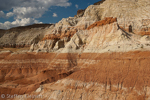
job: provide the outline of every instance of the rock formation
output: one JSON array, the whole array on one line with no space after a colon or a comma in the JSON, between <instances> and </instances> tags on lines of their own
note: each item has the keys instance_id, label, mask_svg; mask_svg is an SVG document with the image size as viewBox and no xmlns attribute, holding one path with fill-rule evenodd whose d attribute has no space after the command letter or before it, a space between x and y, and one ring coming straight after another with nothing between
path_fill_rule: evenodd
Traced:
<instances>
[{"instance_id":1,"label":"rock formation","mask_svg":"<svg viewBox=\"0 0 150 100\"><path fill-rule=\"evenodd\" d=\"M29 43L30 50L26 52L18 52L4 51L0 52L0 94L6 95L10 94L13 98L2 98L0 99L27 100L101 100L150 100L150 67L149 69L150 64L149 59L150 51L150 12L149 14L150 2L147 0L102 0L88 7L84 10L79 10L75 17L64 18L54 25L42 28L41 27L28 29L19 33L16 31L12 31L8 33L4 33L0 34L0 43L3 44L12 42L16 45L21 43L25 43L22 47ZM7 32L4 30L0 30L0 32ZM9 36L11 40L7 41ZM30 94L30 98L26 96Z\"/></svg>"},{"instance_id":2,"label":"rock formation","mask_svg":"<svg viewBox=\"0 0 150 100\"><path fill-rule=\"evenodd\" d=\"M31 45L31 44L39 42L43 37L46 32L49 31L50 28L47 27L52 27L51 24L35 24L33 25L26 26L22 27L24 26L8 29L10 30L0 30L0 47L4 47L8 48L11 47L15 48L24 47L30 47Z\"/></svg>"}]
</instances>

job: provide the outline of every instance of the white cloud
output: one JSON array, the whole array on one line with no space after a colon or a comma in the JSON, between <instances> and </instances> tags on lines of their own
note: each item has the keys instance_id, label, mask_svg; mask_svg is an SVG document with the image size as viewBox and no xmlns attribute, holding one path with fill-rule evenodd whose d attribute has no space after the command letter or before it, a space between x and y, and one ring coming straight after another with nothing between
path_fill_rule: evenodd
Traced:
<instances>
[{"instance_id":1,"label":"white cloud","mask_svg":"<svg viewBox=\"0 0 150 100\"><path fill-rule=\"evenodd\" d=\"M22 22L28 19L32 19L43 17L41 16L52 6L57 6L66 7L71 6L71 2L70 4L69 0L14 0L16 1L12 0L0 0L1 4L0 2L0 17L1 17L5 18L14 17L15 21L14 22L10 22L8 21L4 23L0 23L0 28L8 29L9 28L20 25L25 25L31 22ZM9 10L7 11L11 10L12 8L12 11L5 14L2 10ZM57 14L55 13L54 12L53 17L57 17ZM31 20L29 21L33 22ZM26 24L23 24L24 23Z\"/></svg>"},{"instance_id":2,"label":"white cloud","mask_svg":"<svg viewBox=\"0 0 150 100\"><path fill-rule=\"evenodd\" d=\"M53 13L53 17L58 17L56 13Z\"/></svg>"},{"instance_id":3,"label":"white cloud","mask_svg":"<svg viewBox=\"0 0 150 100\"><path fill-rule=\"evenodd\" d=\"M74 6L78 9L79 6L77 4Z\"/></svg>"},{"instance_id":4,"label":"white cloud","mask_svg":"<svg viewBox=\"0 0 150 100\"><path fill-rule=\"evenodd\" d=\"M16 19L29 18L33 17L34 18L40 18L44 13L47 9L43 7L37 7L39 8L33 7L16 7L18 8L14 8L12 13L14 14Z\"/></svg>"},{"instance_id":5,"label":"white cloud","mask_svg":"<svg viewBox=\"0 0 150 100\"><path fill-rule=\"evenodd\" d=\"M0 18L3 17L1 18L5 17L5 13L2 11L0 11Z\"/></svg>"},{"instance_id":6,"label":"white cloud","mask_svg":"<svg viewBox=\"0 0 150 100\"><path fill-rule=\"evenodd\" d=\"M1 4L0 2L0 10L9 10L15 7L37 7L35 8L39 7L43 7L47 8L51 6L59 6L66 7L71 5L71 3L67 2L70 0L14 0L16 1L12 0L0 0Z\"/></svg>"},{"instance_id":7,"label":"white cloud","mask_svg":"<svg viewBox=\"0 0 150 100\"><path fill-rule=\"evenodd\" d=\"M23 26L24 26L36 23L42 23L38 21L33 18L25 18L23 19L16 19L15 21L11 22L7 21L4 23L0 23L0 29L8 29L12 27Z\"/></svg>"},{"instance_id":8,"label":"white cloud","mask_svg":"<svg viewBox=\"0 0 150 100\"><path fill-rule=\"evenodd\" d=\"M8 18L13 16L15 14L11 12L10 12L6 14L7 19Z\"/></svg>"},{"instance_id":9,"label":"white cloud","mask_svg":"<svg viewBox=\"0 0 150 100\"><path fill-rule=\"evenodd\" d=\"M15 17L15 19L29 18L33 17L34 18L39 18L46 12L44 11L48 11L48 8L52 6L56 6L67 7L71 5L72 4L67 1L69 0L28 0L24 1L26 0L20 0L23 1L19 3L21 3L19 6L17 2L15 7L11 7L13 8L13 12L9 12L7 15L7 17L11 17L13 14ZM5 2L8 0L4 1ZM1 7L1 3L0 5Z\"/></svg>"}]
</instances>

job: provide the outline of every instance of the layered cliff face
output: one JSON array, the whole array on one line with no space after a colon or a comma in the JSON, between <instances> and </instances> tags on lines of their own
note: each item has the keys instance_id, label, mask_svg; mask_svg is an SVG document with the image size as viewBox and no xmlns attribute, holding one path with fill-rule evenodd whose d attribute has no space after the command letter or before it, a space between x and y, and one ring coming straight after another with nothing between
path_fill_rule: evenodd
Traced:
<instances>
[{"instance_id":1,"label":"layered cliff face","mask_svg":"<svg viewBox=\"0 0 150 100\"><path fill-rule=\"evenodd\" d=\"M146 11L150 8L148 0L103 0L88 7L84 10L78 12L78 15L74 17L64 18L56 24L46 28L37 28L29 29L16 36L21 40L14 39L15 42L19 41L20 42L32 43L28 52L14 52L6 51L0 52L0 93L5 95L10 94L13 98L5 98L3 99L28 100L77 100L150 100L150 86L149 75L150 71L149 66L150 44L149 27L150 23L149 21L150 13ZM0 41L4 41L5 37L8 34L3 34ZM32 39L29 39L31 35L23 34L28 32L33 34ZM19 35L27 37L24 39L20 38ZM32 96L34 97L27 97Z\"/></svg>"},{"instance_id":2,"label":"layered cliff face","mask_svg":"<svg viewBox=\"0 0 150 100\"><path fill-rule=\"evenodd\" d=\"M59 28L59 30L54 29L52 34L47 34L38 44L34 44L31 46L31 50L33 51L56 52L65 53L70 52L74 52L83 53L87 52L90 53L97 52L101 53L106 52L125 52L135 50L148 50L149 48L149 41L150 43L149 35L142 35L136 34L132 32L129 32L122 28L118 23L117 18L110 17L106 17L106 18L100 21L98 21L85 27L85 26L80 27L76 26L70 26L66 28L66 26L62 28Z\"/></svg>"},{"instance_id":3,"label":"layered cliff face","mask_svg":"<svg viewBox=\"0 0 150 100\"><path fill-rule=\"evenodd\" d=\"M103 0L94 4L96 4L97 5L92 5L86 8L86 10L84 12L83 19L86 18L86 19L91 18L89 19L95 20L104 19L106 17L117 17L118 21L118 24L125 29L127 30L125 31L131 31L137 34L145 35L149 35L149 15L149 8L150 8L149 4L150 4L149 0ZM101 5L98 5L99 4ZM96 17L93 17L94 16Z\"/></svg>"},{"instance_id":4,"label":"layered cliff face","mask_svg":"<svg viewBox=\"0 0 150 100\"><path fill-rule=\"evenodd\" d=\"M131 31L137 34L145 35L149 35L149 23L148 25L149 21L149 17L150 15L148 11L148 10L150 7L149 5L150 3L148 0L106 0L102 5L101 3L101 8L105 9L105 10L102 15L102 18L110 16L117 17L118 19L118 23L125 29L129 31Z\"/></svg>"},{"instance_id":5,"label":"layered cliff face","mask_svg":"<svg viewBox=\"0 0 150 100\"><path fill-rule=\"evenodd\" d=\"M91 53L90 44L94 50L98 49L101 53L101 51L107 52L108 51L129 51L134 49L147 48L149 43L149 36L148 36L150 32L149 27L149 15L150 17L148 10L149 10L149 6L148 6L150 2L147 0L143 0L139 1L135 0L105 0L103 1L98 2L94 5L91 5L84 10L80 11L78 11L77 16L64 19L63 19L55 25L55 26L48 34L44 36L43 41L42 41L37 44L33 44L31 50L32 51L37 50L35 51L52 52L66 52L71 51L81 53L82 51L86 53L88 48L90 50ZM105 24L105 22L108 24L98 26L97 28L92 27L89 31L88 27L94 23L97 24L101 19ZM118 18L117 19L116 23L112 24L107 18L112 18L110 17L116 18ZM94 47L95 43L93 46L94 41L98 46ZM82 46L84 46L88 47L83 50ZM94 38L98 38L99 37L98 41ZM92 41L88 42L90 40L94 40ZM109 23L106 22L108 21ZM72 48L71 50L69 49Z\"/></svg>"},{"instance_id":6,"label":"layered cliff face","mask_svg":"<svg viewBox=\"0 0 150 100\"><path fill-rule=\"evenodd\" d=\"M22 96L11 97L16 100L21 100L19 99L27 100L31 99L32 100L44 99L53 100L78 100L76 99L83 100L91 99L94 100L149 100L150 96L149 91L149 67L150 63L149 62L149 51L135 51L131 52L122 53L124 52L114 53L84 53L80 55L73 53L68 54L62 53L58 54L52 53L42 53L34 54L36 53L14 55L16 54L3 53L6 58L0 61L1 69L1 77L0 94L10 94L12 95L17 94ZM39 96L37 97L27 97L27 95Z\"/></svg>"}]
</instances>

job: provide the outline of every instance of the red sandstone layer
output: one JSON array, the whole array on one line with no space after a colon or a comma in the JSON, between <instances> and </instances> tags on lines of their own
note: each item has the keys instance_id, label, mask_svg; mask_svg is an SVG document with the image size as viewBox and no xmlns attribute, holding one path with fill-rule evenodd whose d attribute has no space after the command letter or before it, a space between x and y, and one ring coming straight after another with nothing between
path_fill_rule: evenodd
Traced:
<instances>
[{"instance_id":1,"label":"red sandstone layer","mask_svg":"<svg viewBox=\"0 0 150 100\"><path fill-rule=\"evenodd\" d=\"M35 53L17 54L4 53L0 54L0 94L12 94L10 95L16 94L20 95L29 93L36 90L40 85L57 81L58 80L68 76L69 75L73 73L73 71L66 70L59 68L53 68L52 64L51 66L50 64L52 60L56 57L56 54L54 53L41 53L35 54ZM49 68L47 67L50 66Z\"/></svg>"},{"instance_id":2,"label":"red sandstone layer","mask_svg":"<svg viewBox=\"0 0 150 100\"><path fill-rule=\"evenodd\" d=\"M88 30L98 26L101 26L112 23L117 22L117 18L109 17L107 18L106 18L103 20L98 21L94 23L87 28Z\"/></svg>"},{"instance_id":3,"label":"red sandstone layer","mask_svg":"<svg viewBox=\"0 0 150 100\"><path fill-rule=\"evenodd\" d=\"M78 30L84 30L84 27L82 26L80 27L69 27L66 29L61 29L61 31L54 30L55 32L55 34L50 34L46 35L42 40L42 41L47 40L59 40L65 37L71 38ZM56 34L57 32L60 34Z\"/></svg>"},{"instance_id":4,"label":"red sandstone layer","mask_svg":"<svg viewBox=\"0 0 150 100\"><path fill-rule=\"evenodd\" d=\"M60 33L58 34L49 34L45 36L42 40L42 41L47 40L59 40L65 37L71 38L69 37L71 37L79 30L84 30L84 28L80 27L68 27L67 29L63 29L57 33ZM117 22L117 18L109 17L107 18L106 18L103 20L96 22L95 23L91 25L87 28L88 30L97 26L101 26L115 22Z\"/></svg>"},{"instance_id":5,"label":"red sandstone layer","mask_svg":"<svg viewBox=\"0 0 150 100\"><path fill-rule=\"evenodd\" d=\"M101 54L91 53L78 55L76 54L58 54L58 55L54 53L24 54L12 55L9 53L0 54L0 59L1 57L0 64L0 94L16 94L14 93L21 94L26 94L36 90L40 85L49 83L54 82L60 79L64 78L68 76L69 79L78 80L85 82L96 82L100 84L103 84L107 86L110 86L109 91L114 92L124 87L125 88L129 89L129 93L136 89L138 91L144 92L146 91L142 88L149 87L150 87L149 75L150 57L149 58L150 52L146 51L145 52L135 51L137 52L115 53L105 53ZM143 93L140 97L144 98L139 100L144 100L145 96ZM114 90L113 85L117 85L118 87L119 88L115 89ZM138 98L138 96L135 92L135 97Z\"/></svg>"}]
</instances>

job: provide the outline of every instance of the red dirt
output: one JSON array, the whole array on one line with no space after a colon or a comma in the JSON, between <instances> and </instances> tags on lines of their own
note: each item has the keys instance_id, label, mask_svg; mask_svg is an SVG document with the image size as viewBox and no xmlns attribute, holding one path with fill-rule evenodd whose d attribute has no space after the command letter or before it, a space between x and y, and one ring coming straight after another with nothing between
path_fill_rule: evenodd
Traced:
<instances>
[{"instance_id":1,"label":"red dirt","mask_svg":"<svg viewBox=\"0 0 150 100\"><path fill-rule=\"evenodd\" d=\"M117 22L117 18L109 17L108 17L103 20L98 21L94 23L87 28L87 30L91 29L95 27L101 26L112 23Z\"/></svg>"}]
</instances>

